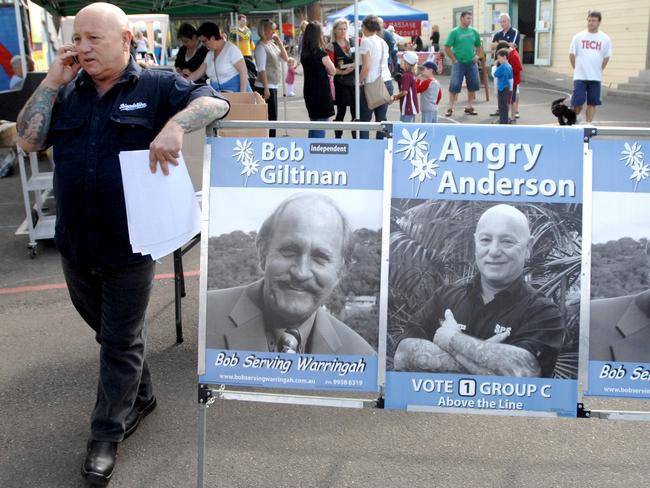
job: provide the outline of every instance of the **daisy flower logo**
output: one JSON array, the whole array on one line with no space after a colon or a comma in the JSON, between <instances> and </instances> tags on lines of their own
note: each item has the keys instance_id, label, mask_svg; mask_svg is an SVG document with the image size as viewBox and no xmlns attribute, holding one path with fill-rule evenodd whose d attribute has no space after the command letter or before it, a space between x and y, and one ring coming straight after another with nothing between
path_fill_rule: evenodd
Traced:
<instances>
[{"instance_id":1,"label":"daisy flower logo","mask_svg":"<svg viewBox=\"0 0 650 488\"><path fill-rule=\"evenodd\" d=\"M247 178L257 173L259 169L259 161L251 159L242 162L243 168L240 174L243 175Z\"/></svg>"},{"instance_id":2,"label":"daisy flower logo","mask_svg":"<svg viewBox=\"0 0 650 488\"><path fill-rule=\"evenodd\" d=\"M650 176L650 166L646 164L640 163L634 165L632 169L632 174L629 178L635 181L635 185L634 190L636 192L638 185L640 181L644 180Z\"/></svg>"},{"instance_id":3,"label":"daisy flower logo","mask_svg":"<svg viewBox=\"0 0 650 488\"><path fill-rule=\"evenodd\" d=\"M436 170L439 166L436 162L436 158L429 158L429 143L424 140L426 136L426 132L416 128L411 134L406 128L402 128L402 138L397 141L397 144L402 147L394 152L397 154L402 153L403 160L410 162L413 168L409 178L414 184L417 180L417 187L415 191L415 196L418 196L422 183L429 179L433 179L437 174Z\"/></svg>"},{"instance_id":4,"label":"daisy flower logo","mask_svg":"<svg viewBox=\"0 0 650 488\"><path fill-rule=\"evenodd\" d=\"M398 140L397 145L405 146L395 152L397 153L403 153L403 160L411 160L417 156L422 156L427 151L429 144L424 139L426 135L426 132L422 131L418 128L411 135L406 128L402 128L402 139Z\"/></svg>"},{"instance_id":5,"label":"daisy flower logo","mask_svg":"<svg viewBox=\"0 0 650 488\"><path fill-rule=\"evenodd\" d=\"M429 159L429 153L427 153L417 157L410 161L414 168L409 177L410 181L417 179L418 183L415 194L416 198L418 196L421 184L427 179L432 179L437 175L436 170L440 165L435 164L436 159Z\"/></svg>"},{"instance_id":6,"label":"daisy flower logo","mask_svg":"<svg viewBox=\"0 0 650 488\"><path fill-rule=\"evenodd\" d=\"M254 151L252 147L252 142L246 139L242 140L236 139L232 157L243 166L240 175L244 176L244 186L247 186L247 184L249 177L255 175L259 170L259 161L254 158Z\"/></svg>"},{"instance_id":7,"label":"daisy flower logo","mask_svg":"<svg viewBox=\"0 0 650 488\"><path fill-rule=\"evenodd\" d=\"M635 182L634 187L634 191L636 192L640 182L650 177L650 167L647 163L645 165L643 147L637 142L631 143L633 144L624 143L624 148L621 152L621 156L620 161L623 161L626 167L629 167L632 171L632 175L628 178Z\"/></svg>"},{"instance_id":8,"label":"daisy flower logo","mask_svg":"<svg viewBox=\"0 0 650 488\"><path fill-rule=\"evenodd\" d=\"M232 157L236 159L236 161L242 163L246 160L251 159L253 156L252 142L245 139L241 141L237 138L233 152Z\"/></svg>"},{"instance_id":9,"label":"daisy flower logo","mask_svg":"<svg viewBox=\"0 0 650 488\"><path fill-rule=\"evenodd\" d=\"M644 155L642 148L640 144L634 141L631 146L628 142L624 143L624 148L621 152L621 156L620 160L625 162L625 166L633 167L637 164L643 163Z\"/></svg>"}]
</instances>

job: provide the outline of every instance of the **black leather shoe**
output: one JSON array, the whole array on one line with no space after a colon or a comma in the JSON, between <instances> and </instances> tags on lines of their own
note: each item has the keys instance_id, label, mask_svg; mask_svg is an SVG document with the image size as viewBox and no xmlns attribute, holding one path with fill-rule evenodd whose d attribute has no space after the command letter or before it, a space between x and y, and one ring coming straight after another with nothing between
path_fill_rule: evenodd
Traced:
<instances>
[{"instance_id":1,"label":"black leather shoe","mask_svg":"<svg viewBox=\"0 0 650 488\"><path fill-rule=\"evenodd\" d=\"M90 440L87 446L87 453L86 458L82 467L82 476L86 479L87 486L94 487L104 487L108 484L113 473L116 460L117 444L113 442Z\"/></svg>"},{"instance_id":2,"label":"black leather shoe","mask_svg":"<svg viewBox=\"0 0 650 488\"><path fill-rule=\"evenodd\" d=\"M156 408L157 404L155 396L152 396L148 401L140 403L136 400L134 407L128 415L125 422L125 430L124 439L125 439L134 433L142 419L150 413Z\"/></svg>"}]
</instances>

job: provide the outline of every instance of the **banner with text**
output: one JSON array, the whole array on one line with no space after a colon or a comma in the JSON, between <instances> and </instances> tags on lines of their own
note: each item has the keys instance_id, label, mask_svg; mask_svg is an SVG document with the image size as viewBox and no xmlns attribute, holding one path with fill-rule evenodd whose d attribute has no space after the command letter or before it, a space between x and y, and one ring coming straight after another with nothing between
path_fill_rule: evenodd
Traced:
<instances>
[{"instance_id":1,"label":"banner with text","mask_svg":"<svg viewBox=\"0 0 650 488\"><path fill-rule=\"evenodd\" d=\"M380 271L384 166L387 162L386 141L362 140L347 141L323 139L250 139L218 138L211 140L212 154L209 196L209 234L207 260L206 362L205 374L199 377L200 383L322 390L377 391Z\"/></svg>"},{"instance_id":2,"label":"banner with text","mask_svg":"<svg viewBox=\"0 0 650 488\"><path fill-rule=\"evenodd\" d=\"M401 36L409 36L413 38L422 34L422 21L418 20L385 20L385 27L387 28L392 25L396 33Z\"/></svg>"},{"instance_id":3,"label":"banner with text","mask_svg":"<svg viewBox=\"0 0 650 488\"><path fill-rule=\"evenodd\" d=\"M588 395L617 397L650 398L650 220L647 215L650 204L650 161L646 161L650 152L650 141L595 140L589 143L593 153L592 234L590 310Z\"/></svg>"},{"instance_id":4,"label":"banner with text","mask_svg":"<svg viewBox=\"0 0 650 488\"><path fill-rule=\"evenodd\" d=\"M490 411L555 413L564 416L576 416L581 271L583 131L577 128L561 128L399 124L394 126L387 345L388 343L385 408L404 409L411 407L469 409Z\"/></svg>"}]
</instances>

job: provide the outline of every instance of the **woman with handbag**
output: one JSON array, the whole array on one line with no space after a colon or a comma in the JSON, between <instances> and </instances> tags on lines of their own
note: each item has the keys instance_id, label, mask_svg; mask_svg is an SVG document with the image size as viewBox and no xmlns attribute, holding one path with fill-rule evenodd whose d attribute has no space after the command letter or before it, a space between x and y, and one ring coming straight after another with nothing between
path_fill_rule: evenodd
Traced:
<instances>
[{"instance_id":1,"label":"woman with handbag","mask_svg":"<svg viewBox=\"0 0 650 488\"><path fill-rule=\"evenodd\" d=\"M303 94L310 121L327 121L334 114L332 93L331 93L329 76L333 76L336 70L332 61L324 48L321 26L319 22L310 22L305 29L302 40L301 53L301 62L304 74L304 89ZM308 138L325 138L325 130L309 130Z\"/></svg>"},{"instance_id":2,"label":"woman with handbag","mask_svg":"<svg viewBox=\"0 0 650 488\"><path fill-rule=\"evenodd\" d=\"M361 83L360 110L361 121L370 122L374 113L376 123L387 120L388 105L392 100L393 87L391 75L388 66L389 57L388 46L384 40L378 35L381 30L381 22L377 16L369 15L364 18L362 25L363 38L359 50L361 57L362 66L359 77ZM367 131L360 131L360 139L368 139L369 135ZM383 132L377 131L377 139L384 139Z\"/></svg>"},{"instance_id":3,"label":"woman with handbag","mask_svg":"<svg viewBox=\"0 0 650 488\"><path fill-rule=\"evenodd\" d=\"M350 107L351 119L354 120L356 116L354 65L354 56L348 35L348 20L341 18L335 21L332 28L333 40L329 50L336 69L336 74L334 77L336 112L335 122L341 122L344 120L347 107ZM342 138L342 130L335 130L335 138ZM352 131L352 137L356 139L356 131Z\"/></svg>"},{"instance_id":4,"label":"woman with handbag","mask_svg":"<svg viewBox=\"0 0 650 488\"><path fill-rule=\"evenodd\" d=\"M238 48L223 38L220 28L215 23L206 22L197 29L197 37L208 50L204 60L200 67L187 77L191 80L196 81L205 75L208 79L209 84L217 91L244 92L251 91L248 81L248 73L244 59Z\"/></svg>"},{"instance_id":5,"label":"woman with handbag","mask_svg":"<svg viewBox=\"0 0 650 488\"><path fill-rule=\"evenodd\" d=\"M279 85L283 83L282 76L282 62L288 62L288 55L283 45L275 31L275 25L273 21L268 19L263 19L259 24L258 32L261 37L254 50L254 56L258 74L254 86L255 91L262 95L267 104L268 110L268 120L273 121L277 120L278 116L278 103L277 94ZM269 129L269 137L276 137L276 129Z\"/></svg>"}]
</instances>

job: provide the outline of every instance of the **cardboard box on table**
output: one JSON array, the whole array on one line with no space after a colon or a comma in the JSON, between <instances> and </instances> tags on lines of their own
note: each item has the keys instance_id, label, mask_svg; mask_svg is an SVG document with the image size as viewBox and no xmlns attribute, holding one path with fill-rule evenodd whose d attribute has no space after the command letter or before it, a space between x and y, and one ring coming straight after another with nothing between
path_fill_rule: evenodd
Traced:
<instances>
[{"instance_id":1,"label":"cardboard box on table","mask_svg":"<svg viewBox=\"0 0 650 488\"><path fill-rule=\"evenodd\" d=\"M223 120L242 121L268 120L268 112L267 105L261 95L255 92L251 93L244 93L234 92L220 94L229 101L231 105L229 114ZM220 129L218 135L221 137L268 137L268 129L254 128L246 128L244 129Z\"/></svg>"}]
</instances>

